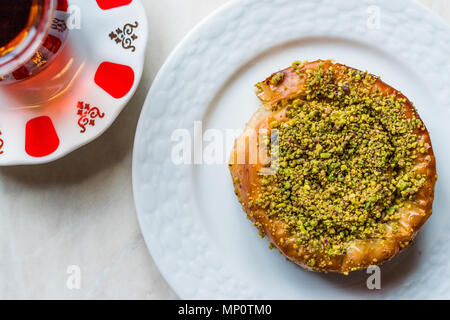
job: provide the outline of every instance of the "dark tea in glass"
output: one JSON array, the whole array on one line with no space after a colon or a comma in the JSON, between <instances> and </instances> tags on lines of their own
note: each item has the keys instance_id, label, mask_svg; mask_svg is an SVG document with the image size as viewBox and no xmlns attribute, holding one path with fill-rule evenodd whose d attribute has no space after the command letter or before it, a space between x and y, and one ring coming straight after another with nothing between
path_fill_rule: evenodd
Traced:
<instances>
[{"instance_id":1,"label":"dark tea in glass","mask_svg":"<svg viewBox=\"0 0 450 320\"><path fill-rule=\"evenodd\" d=\"M28 32L28 30L33 19L32 15L33 0L0 0L0 55L4 55L14 49L20 42L24 40Z\"/></svg>"}]
</instances>

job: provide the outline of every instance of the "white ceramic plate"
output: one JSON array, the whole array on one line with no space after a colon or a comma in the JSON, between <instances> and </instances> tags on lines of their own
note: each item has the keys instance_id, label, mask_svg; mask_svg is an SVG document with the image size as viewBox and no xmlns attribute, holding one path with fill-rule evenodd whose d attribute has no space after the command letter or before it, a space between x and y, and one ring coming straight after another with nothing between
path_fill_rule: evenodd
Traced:
<instances>
[{"instance_id":1,"label":"white ceramic plate","mask_svg":"<svg viewBox=\"0 0 450 320\"><path fill-rule=\"evenodd\" d=\"M141 0L69 0L68 12L72 14L67 23L68 40L57 59L45 70L33 78L14 85L0 85L0 165L37 164L55 160L91 141L104 132L112 123L133 95L138 85L142 74L147 40L147 21ZM52 28L50 33L57 36L60 31Z\"/></svg>"},{"instance_id":2,"label":"white ceramic plate","mask_svg":"<svg viewBox=\"0 0 450 320\"><path fill-rule=\"evenodd\" d=\"M133 168L134 193L141 228L150 251L165 278L181 298L269 298L307 299L384 298L450 298L450 284L447 275L450 270L450 215L450 197L446 196L450 185L448 138L450 134L448 123L450 106L450 27L415 1L367 0L243 0L230 3L201 23L177 48L162 68L149 93L139 122L135 144ZM295 60L328 58L381 76L383 80L406 94L416 105L430 132L437 159L439 177L433 215L412 247L382 267L381 290L369 291L366 286L367 274L362 271L345 276L307 272L288 262L277 251L268 249L268 240L259 238L257 231L247 219L234 193L227 165L175 165L171 160L172 147L177 144L170 139L177 128L186 128L193 134L194 121L203 120L203 130L215 128L220 130L242 128L259 105L252 86L273 72L288 66ZM225 160L232 145L228 144L224 156ZM197 143L201 136L195 134ZM382 19L377 23L378 13Z\"/></svg>"}]
</instances>

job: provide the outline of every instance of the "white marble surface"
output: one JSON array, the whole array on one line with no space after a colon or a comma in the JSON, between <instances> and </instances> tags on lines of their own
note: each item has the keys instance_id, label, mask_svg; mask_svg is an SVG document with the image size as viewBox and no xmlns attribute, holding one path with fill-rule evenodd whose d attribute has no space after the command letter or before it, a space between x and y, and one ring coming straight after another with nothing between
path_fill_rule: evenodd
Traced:
<instances>
[{"instance_id":1,"label":"white marble surface","mask_svg":"<svg viewBox=\"0 0 450 320\"><path fill-rule=\"evenodd\" d=\"M146 94L157 72L174 47L192 27L213 10L224 4L228 0L143 0L148 15L150 32L148 51L143 79L135 96L113 126L99 139L57 162L41 166L0 168L0 299L173 299L177 297L161 276L148 252L140 232L136 217L131 186L131 169L132 151L135 128ZM420 0L449 21L450 21L450 2L446 0ZM68 277L67 268L72 265L80 266L81 273L81 289L70 290L66 284Z\"/></svg>"}]
</instances>

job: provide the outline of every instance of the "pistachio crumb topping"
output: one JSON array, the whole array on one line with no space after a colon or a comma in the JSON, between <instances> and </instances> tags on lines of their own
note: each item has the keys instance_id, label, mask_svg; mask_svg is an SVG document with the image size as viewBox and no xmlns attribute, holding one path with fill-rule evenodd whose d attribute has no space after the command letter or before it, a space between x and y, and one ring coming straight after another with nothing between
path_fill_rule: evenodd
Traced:
<instances>
[{"instance_id":1,"label":"pistachio crumb topping","mask_svg":"<svg viewBox=\"0 0 450 320\"><path fill-rule=\"evenodd\" d=\"M279 72L273 76L271 80L271 84L275 86L276 86L284 80L284 74L285 73Z\"/></svg>"},{"instance_id":2,"label":"pistachio crumb topping","mask_svg":"<svg viewBox=\"0 0 450 320\"><path fill-rule=\"evenodd\" d=\"M345 254L351 240L384 239L387 235L387 229L397 232L401 208L409 201L414 200L415 195L425 182L425 176L416 173L414 162L418 155L427 151L414 129L425 129L420 119L406 117L404 110L405 98L397 96L387 96L380 93L374 85L378 79L368 73L335 65L327 69L321 62L315 70L304 70L304 63L296 61L292 66L299 77L305 79L305 88L295 98L288 101L286 108L286 119L271 122L269 127L278 129L279 146L277 150L279 169L275 175L261 177L262 191L253 204L265 209L269 216L285 222L291 238L296 244L294 248L312 253L306 263L311 267L316 267L315 251L332 257ZM280 73L272 77L272 85L283 80L284 74ZM279 104L272 109L280 108Z\"/></svg>"}]
</instances>

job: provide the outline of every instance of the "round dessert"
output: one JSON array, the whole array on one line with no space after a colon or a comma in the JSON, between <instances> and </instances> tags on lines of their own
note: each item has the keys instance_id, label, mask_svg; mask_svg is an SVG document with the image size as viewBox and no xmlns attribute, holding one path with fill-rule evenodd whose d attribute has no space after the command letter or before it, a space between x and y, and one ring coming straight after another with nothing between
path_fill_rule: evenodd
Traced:
<instances>
[{"instance_id":1,"label":"round dessert","mask_svg":"<svg viewBox=\"0 0 450 320\"><path fill-rule=\"evenodd\" d=\"M229 165L236 193L250 220L288 259L309 270L315 271L344 273L380 264L392 258L411 243L416 234L432 213L436 175L435 159L428 131L410 101L398 91L383 82L376 76L330 61L319 60L314 62L294 62L291 67L274 74L264 81L256 85L257 93L263 104L248 123L243 133L236 141Z\"/></svg>"}]
</instances>

